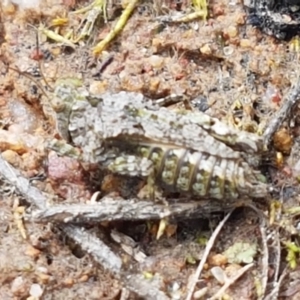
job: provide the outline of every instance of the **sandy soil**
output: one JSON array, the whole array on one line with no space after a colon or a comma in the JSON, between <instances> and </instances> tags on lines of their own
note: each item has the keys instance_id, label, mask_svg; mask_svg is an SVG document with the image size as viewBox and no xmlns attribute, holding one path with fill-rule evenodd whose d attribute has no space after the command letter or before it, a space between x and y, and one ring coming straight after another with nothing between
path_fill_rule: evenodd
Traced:
<instances>
[{"instance_id":1,"label":"sandy soil","mask_svg":"<svg viewBox=\"0 0 300 300\"><path fill-rule=\"evenodd\" d=\"M57 78L74 77L82 79L91 93L97 94L106 91L138 91L155 100L173 94L184 94L191 99L197 99L198 108L209 107L207 113L239 128L260 134L282 104L289 90L299 77L299 41L279 42L246 24L246 11L240 2L223 0L209 2L209 18L205 21L198 20L183 24L160 24L155 17L174 14L178 11L186 12L190 6L189 0L176 5L175 1L164 1L164 9L160 10L156 1L141 1L123 31L98 58L93 57L90 48L106 35L119 16L119 11L115 10L116 15L106 24L96 27L90 37L78 44L75 50L50 41L43 35L39 33L40 47L38 52L36 41L36 28L42 24L49 26L54 18L68 16L69 22L64 30L78 28L82 15L71 15L70 11L88 4L82 1L43 0L40 8L25 10L11 4L2 5L0 31L1 54L0 93L0 149L4 158L47 195L49 203L76 202L85 204L95 190L114 190L115 186L109 178L107 186L99 180L88 188L86 184L87 173L76 161L66 158L59 158L56 154L45 149L45 141L55 136L55 119L48 101L52 90L42 81L40 73L46 78L49 86L53 87ZM0 299L137 299L135 295L122 292L122 284L70 241L53 224L41 225L30 222L20 223L20 215L31 209L23 198L17 195L12 187L4 179L1 183L0 242ZM167 234L158 241L154 240L157 224L138 223L105 224L90 227L127 262L133 260L110 237L110 229L116 229L135 239L139 244L139 250L149 256L145 264L131 263L136 272L151 274L158 273L163 279L165 292L173 299L183 299L189 277L193 273L204 251L206 241L222 215L218 215L206 220L183 221L169 225ZM205 293L202 299L207 299L222 287L212 268L230 277L238 272L247 261L229 261L224 251L240 242L256 247L256 255L248 254L255 262L253 268L245 274L226 291L223 299L259 299L261 274L264 267L262 238L256 213L246 208L237 211L226 224L215 244L196 289ZM268 180L275 190L274 197L284 203L283 209L298 206L298 190L297 179L299 175L298 132L299 117L295 116L292 128L289 123L277 136L276 148L283 154L283 159L276 159L275 152L270 152L267 158L267 168ZM297 243L296 226L298 217L290 218L286 214L275 223L281 223L281 242L293 241ZM297 268L290 270L281 290L282 298L299 299L298 280ZM271 283L275 272L281 260L280 275L285 264L286 248L282 245L284 252L278 260L271 253L268 278ZM12 70L8 66L30 74L33 79ZM268 240L268 246L276 248L273 244ZM262 207L267 215L267 206ZM43 67L40 71L38 59Z\"/></svg>"}]
</instances>

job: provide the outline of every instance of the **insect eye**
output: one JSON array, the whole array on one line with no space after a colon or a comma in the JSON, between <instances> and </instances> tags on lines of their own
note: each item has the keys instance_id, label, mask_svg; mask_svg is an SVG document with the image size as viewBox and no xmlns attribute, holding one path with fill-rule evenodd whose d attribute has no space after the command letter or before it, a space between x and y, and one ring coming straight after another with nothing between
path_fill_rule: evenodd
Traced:
<instances>
[{"instance_id":1,"label":"insect eye","mask_svg":"<svg viewBox=\"0 0 300 300\"><path fill-rule=\"evenodd\" d=\"M52 99L51 103L54 110L54 111L58 113L64 110L65 106L65 104L62 100L58 98L53 98L55 99Z\"/></svg>"},{"instance_id":2,"label":"insect eye","mask_svg":"<svg viewBox=\"0 0 300 300\"><path fill-rule=\"evenodd\" d=\"M124 110L127 111L130 116L138 116L139 114L139 110L137 108L127 105L125 107L124 105Z\"/></svg>"},{"instance_id":3,"label":"insect eye","mask_svg":"<svg viewBox=\"0 0 300 300\"><path fill-rule=\"evenodd\" d=\"M87 97L88 100L91 105L91 106L96 107L97 107L100 102L103 102L103 99L100 97L92 96L94 97Z\"/></svg>"}]
</instances>

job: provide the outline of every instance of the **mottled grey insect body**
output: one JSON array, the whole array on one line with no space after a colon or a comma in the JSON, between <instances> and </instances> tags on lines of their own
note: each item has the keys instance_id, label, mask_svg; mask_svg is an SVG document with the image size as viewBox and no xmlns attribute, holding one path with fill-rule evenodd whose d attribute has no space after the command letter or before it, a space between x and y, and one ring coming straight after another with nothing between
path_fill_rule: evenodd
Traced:
<instances>
[{"instance_id":1,"label":"mottled grey insect body","mask_svg":"<svg viewBox=\"0 0 300 300\"><path fill-rule=\"evenodd\" d=\"M261 175L254 167L247 162L249 158L260 154L262 150L262 139L256 135L231 128L219 121L203 113L183 110L177 112L161 107L146 99L141 94L122 92L115 94L106 93L99 97L83 97L79 94L73 96L71 111L67 108L68 130L72 143L81 150L81 159L90 163L100 163L113 172L124 175L132 176L153 177L158 185L171 192L178 192L192 197L225 200L232 200L242 197L265 197L267 193L267 185L260 181ZM61 117L57 120L61 127L65 126L66 122Z\"/></svg>"}]
</instances>

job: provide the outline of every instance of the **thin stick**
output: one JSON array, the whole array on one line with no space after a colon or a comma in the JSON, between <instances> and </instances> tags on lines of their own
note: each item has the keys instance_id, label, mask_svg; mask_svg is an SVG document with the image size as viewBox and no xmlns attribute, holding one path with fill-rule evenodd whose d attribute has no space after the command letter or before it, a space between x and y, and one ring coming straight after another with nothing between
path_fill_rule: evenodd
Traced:
<instances>
[{"instance_id":1,"label":"thin stick","mask_svg":"<svg viewBox=\"0 0 300 300\"><path fill-rule=\"evenodd\" d=\"M267 237L265 227L266 229L265 219L263 218L261 218L260 226L259 226L261 234L262 240L263 251L262 252L263 255L262 260L261 273L262 289L262 293L259 299L264 299L265 294L266 292L268 280L268 273L269 267L268 269L269 261L269 252L267 242Z\"/></svg>"},{"instance_id":2,"label":"thin stick","mask_svg":"<svg viewBox=\"0 0 300 300\"><path fill-rule=\"evenodd\" d=\"M277 113L275 117L269 123L265 131L263 136L264 140L264 144L267 149L271 141L273 135L278 129L280 127L284 120L291 117L292 111L300 99L300 81L299 79L295 86L291 89L286 98L285 102Z\"/></svg>"},{"instance_id":3,"label":"thin stick","mask_svg":"<svg viewBox=\"0 0 300 300\"><path fill-rule=\"evenodd\" d=\"M24 76L36 84L40 89L45 97L49 99L49 95L46 92L44 88L40 82L34 78L33 77L32 75L25 71L21 71L16 68L8 66L8 69L12 70L18 73L19 75Z\"/></svg>"},{"instance_id":4,"label":"thin stick","mask_svg":"<svg viewBox=\"0 0 300 300\"><path fill-rule=\"evenodd\" d=\"M43 69L42 66L41 61L42 60L38 59L38 64L40 71L41 76L44 81L46 85L50 90L51 91L53 91L53 87L49 84L44 75ZM39 38L38 33L38 29L36 32L36 50L38 54L40 50Z\"/></svg>"},{"instance_id":5,"label":"thin stick","mask_svg":"<svg viewBox=\"0 0 300 300\"><path fill-rule=\"evenodd\" d=\"M277 300L278 298L279 291L284 279L288 274L288 268L286 267L282 273L278 281L275 285L271 293L264 298L264 300Z\"/></svg>"},{"instance_id":6,"label":"thin stick","mask_svg":"<svg viewBox=\"0 0 300 300\"><path fill-rule=\"evenodd\" d=\"M272 289L269 293L264 299L267 300L273 300L278 299L278 294L283 280L287 274L287 269L286 267L280 276L279 277L280 268L282 264L281 263L282 258L281 255L281 248L279 234L278 227L277 227L268 235L274 240L271 249L275 249L274 250L275 253L272 253L272 257L275 256L274 262L273 264L275 269L274 274L274 279L272 283ZM269 286L271 285L270 283Z\"/></svg>"},{"instance_id":7,"label":"thin stick","mask_svg":"<svg viewBox=\"0 0 300 300\"><path fill-rule=\"evenodd\" d=\"M196 284L200 276L207 259L210 252L214 244L216 239L222 228L230 216L234 209L227 214L214 231L209 240L207 244L201 260L196 271L188 288L188 293L186 299L187 300L191 300L193 295Z\"/></svg>"},{"instance_id":8,"label":"thin stick","mask_svg":"<svg viewBox=\"0 0 300 300\"><path fill-rule=\"evenodd\" d=\"M208 299L210 300L214 300L221 299L222 296L229 287L235 282L246 272L254 266L254 263L250 263L252 264L249 264L240 269L235 276L231 278L227 278L226 282L225 283L219 290L219 291L210 298Z\"/></svg>"},{"instance_id":9,"label":"thin stick","mask_svg":"<svg viewBox=\"0 0 300 300\"><path fill-rule=\"evenodd\" d=\"M101 53L116 36L121 32L124 27L130 16L134 10L139 0L130 0L127 5L125 9L123 11L121 16L117 22L112 30L106 35L104 39L97 44L93 49L93 54L96 55L100 55Z\"/></svg>"},{"instance_id":10,"label":"thin stick","mask_svg":"<svg viewBox=\"0 0 300 300\"><path fill-rule=\"evenodd\" d=\"M17 188L19 192L23 195L28 202L34 205L40 209L44 209L46 206L46 197L36 188L30 185L29 180L25 178L21 175L19 171L18 171L3 159L1 155L0 156L0 175L4 177L10 184Z\"/></svg>"},{"instance_id":11,"label":"thin stick","mask_svg":"<svg viewBox=\"0 0 300 300\"><path fill-rule=\"evenodd\" d=\"M82 228L77 227L73 225L66 225L62 226L63 230L68 236L72 236L72 238L77 244L81 245L82 249L88 253L99 263L116 275L120 274L121 269L122 265L122 261L119 256L115 255L109 248L108 246L104 244L101 240L94 236L90 234ZM99 253L99 248L101 250Z\"/></svg>"},{"instance_id":12,"label":"thin stick","mask_svg":"<svg viewBox=\"0 0 300 300\"><path fill-rule=\"evenodd\" d=\"M125 200L121 198L115 199L108 196L97 203L91 204L81 204L55 205L32 213L32 221L40 223L54 222L67 223L90 223L107 221L126 220L134 221L135 220L159 220L168 217L183 214L183 213L188 214L188 211L193 212L199 207L199 202L191 203L171 204L168 206L161 204L156 204L149 201L139 201L139 199L133 199Z\"/></svg>"}]
</instances>

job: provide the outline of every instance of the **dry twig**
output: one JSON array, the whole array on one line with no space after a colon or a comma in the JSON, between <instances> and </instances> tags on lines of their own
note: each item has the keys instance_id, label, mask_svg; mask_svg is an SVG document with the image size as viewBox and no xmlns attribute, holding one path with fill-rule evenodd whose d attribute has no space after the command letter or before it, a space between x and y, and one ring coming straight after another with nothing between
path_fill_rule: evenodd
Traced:
<instances>
[{"instance_id":1,"label":"dry twig","mask_svg":"<svg viewBox=\"0 0 300 300\"><path fill-rule=\"evenodd\" d=\"M211 236L207 244L201 260L191 282L189 284L188 289L188 293L186 299L186 300L190 300L192 299L194 290L197 282L200 276L207 259L210 252L214 244L216 239L222 228L230 216L233 210L231 210L219 224Z\"/></svg>"},{"instance_id":2,"label":"dry twig","mask_svg":"<svg viewBox=\"0 0 300 300\"><path fill-rule=\"evenodd\" d=\"M280 276L279 275L282 257L281 256L281 248L278 227L276 227L269 235L269 239L273 239L273 244L270 248L275 252L273 254L272 252L272 257L275 257L273 265L275 270L274 271L274 279L272 285L272 289L269 293L264 299L267 300L273 300L278 299L278 296L281 285L283 280L287 274L287 269L286 267Z\"/></svg>"},{"instance_id":3,"label":"dry twig","mask_svg":"<svg viewBox=\"0 0 300 300\"><path fill-rule=\"evenodd\" d=\"M199 206L199 202L191 203L172 204L169 206L162 204L158 204L148 201L138 201L138 199L125 200L121 198L119 199L114 199L110 197L104 197L100 202L93 204L82 204L60 205L56 205L33 213L33 221L38 222L51 222L74 223L83 223L87 222L89 223L106 221L127 220L133 221L136 220L141 220L162 219L170 216L174 216L183 213L187 214L189 211L193 212Z\"/></svg>"},{"instance_id":4,"label":"dry twig","mask_svg":"<svg viewBox=\"0 0 300 300\"><path fill-rule=\"evenodd\" d=\"M262 254L263 254L262 259L261 276L262 288L262 292L260 298L261 299L263 299L266 292L268 280L268 274L269 256L269 252L267 242L267 237L265 228L266 228L265 220L266 219L262 218L260 224L260 229L262 240L262 245L263 249Z\"/></svg>"},{"instance_id":5,"label":"dry twig","mask_svg":"<svg viewBox=\"0 0 300 300\"><path fill-rule=\"evenodd\" d=\"M279 291L284 279L288 274L288 268L286 267L282 273L279 279L275 284L273 290L263 299L266 300L276 300L280 297L278 297Z\"/></svg>"},{"instance_id":6,"label":"dry twig","mask_svg":"<svg viewBox=\"0 0 300 300\"><path fill-rule=\"evenodd\" d=\"M286 100L274 118L270 122L265 130L264 135L264 144L267 149L269 145L274 134L278 129L280 127L284 120L291 117L292 111L298 103L300 99L300 80L298 80L298 81L295 85L290 91L286 98Z\"/></svg>"},{"instance_id":7,"label":"dry twig","mask_svg":"<svg viewBox=\"0 0 300 300\"><path fill-rule=\"evenodd\" d=\"M254 266L254 263L252 263L245 266L238 271L236 275L231 278L227 278L227 279L224 284L217 293L212 296L209 300L216 300L221 298L225 292L229 287L231 285L235 282L246 272Z\"/></svg>"},{"instance_id":8,"label":"dry twig","mask_svg":"<svg viewBox=\"0 0 300 300\"><path fill-rule=\"evenodd\" d=\"M276 259L275 266L274 281L277 282L280 280L279 277L281 262L281 251L280 236L279 231L277 226L272 233L273 233L273 237L275 245L274 250L275 248L276 253L275 254Z\"/></svg>"}]
</instances>

